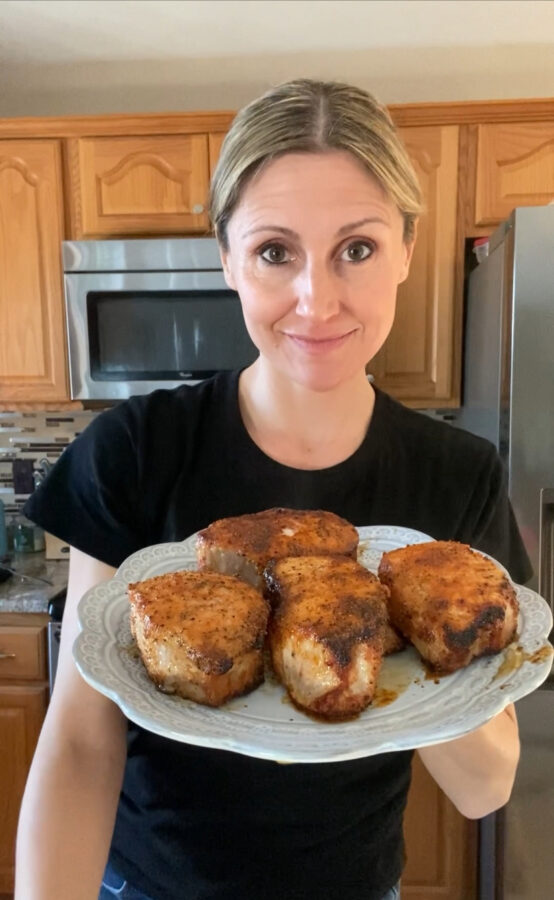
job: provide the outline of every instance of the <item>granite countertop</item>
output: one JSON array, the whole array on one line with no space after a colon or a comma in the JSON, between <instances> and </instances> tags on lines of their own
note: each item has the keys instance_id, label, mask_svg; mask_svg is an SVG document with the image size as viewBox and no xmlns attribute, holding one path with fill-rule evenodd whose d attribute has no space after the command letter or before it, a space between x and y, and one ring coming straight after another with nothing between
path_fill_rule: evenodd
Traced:
<instances>
[{"instance_id":1,"label":"granite countertop","mask_svg":"<svg viewBox=\"0 0 554 900\"><path fill-rule=\"evenodd\" d=\"M52 582L52 586L28 581L14 575L0 584L0 612L20 612L47 613L49 600L67 585L69 564L69 560L46 560L44 552L23 554L14 554L5 564L21 573L46 579Z\"/></svg>"}]
</instances>

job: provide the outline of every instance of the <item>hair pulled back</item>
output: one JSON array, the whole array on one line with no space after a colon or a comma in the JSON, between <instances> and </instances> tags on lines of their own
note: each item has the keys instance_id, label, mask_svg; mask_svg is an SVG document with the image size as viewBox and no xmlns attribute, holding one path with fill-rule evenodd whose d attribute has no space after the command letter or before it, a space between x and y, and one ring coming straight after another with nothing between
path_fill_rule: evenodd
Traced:
<instances>
[{"instance_id":1,"label":"hair pulled back","mask_svg":"<svg viewBox=\"0 0 554 900\"><path fill-rule=\"evenodd\" d=\"M224 249L228 249L227 226L248 181L268 162L287 153L320 153L332 150L346 151L356 158L379 183L391 200L396 204L404 219L404 240L409 243L414 237L415 222L422 210L422 196L415 171L388 112L371 94L357 87L338 82L298 79L278 85L250 103L238 112L225 138L211 184L210 197L210 217L217 237Z\"/></svg>"}]
</instances>

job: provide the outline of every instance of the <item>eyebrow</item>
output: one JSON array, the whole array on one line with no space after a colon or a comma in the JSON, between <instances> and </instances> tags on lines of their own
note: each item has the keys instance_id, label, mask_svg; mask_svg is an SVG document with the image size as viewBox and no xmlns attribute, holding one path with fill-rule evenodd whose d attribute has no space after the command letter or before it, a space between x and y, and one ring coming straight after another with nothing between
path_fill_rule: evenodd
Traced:
<instances>
[{"instance_id":1,"label":"eyebrow","mask_svg":"<svg viewBox=\"0 0 554 900\"><path fill-rule=\"evenodd\" d=\"M364 225L378 223L390 228L390 223L381 217L376 216L374 217L367 217L340 227L336 233L337 238ZM274 225L262 225L251 229L243 234L243 238L255 233L263 231L274 231L296 239L299 238L298 233L291 229L286 227Z\"/></svg>"}]
</instances>

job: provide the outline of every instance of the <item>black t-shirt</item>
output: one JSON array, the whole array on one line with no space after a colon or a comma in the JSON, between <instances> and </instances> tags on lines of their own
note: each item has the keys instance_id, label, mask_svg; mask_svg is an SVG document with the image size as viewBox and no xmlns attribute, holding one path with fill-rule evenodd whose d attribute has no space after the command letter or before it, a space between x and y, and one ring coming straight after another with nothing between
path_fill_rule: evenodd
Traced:
<instances>
[{"instance_id":1,"label":"black t-shirt","mask_svg":"<svg viewBox=\"0 0 554 900\"><path fill-rule=\"evenodd\" d=\"M509 569L515 581L525 582L532 574L508 501L502 465L491 443L409 410L378 390L372 420L364 441L349 459L323 470L300 470L282 465L266 456L249 437L241 418L238 401L238 372L217 376L199 385L133 398L98 416L70 446L25 506L26 515L71 545L115 567L130 554L149 544L181 540L221 517L250 513L277 506L331 510L357 525L388 524L417 528L435 538L464 541L491 554ZM286 765L191 746L156 736L129 722L128 757L110 854L114 867L136 887L158 900L310 900L317 895L330 900L378 900L399 879L403 865L402 820L410 778L411 751L383 754L349 762Z\"/></svg>"}]
</instances>

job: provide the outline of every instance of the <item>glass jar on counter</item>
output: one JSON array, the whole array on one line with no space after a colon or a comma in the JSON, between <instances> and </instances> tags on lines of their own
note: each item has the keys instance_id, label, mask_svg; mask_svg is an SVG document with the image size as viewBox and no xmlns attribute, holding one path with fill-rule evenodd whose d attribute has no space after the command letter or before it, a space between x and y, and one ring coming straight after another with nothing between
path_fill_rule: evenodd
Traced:
<instances>
[{"instance_id":1,"label":"glass jar on counter","mask_svg":"<svg viewBox=\"0 0 554 900\"><path fill-rule=\"evenodd\" d=\"M33 523L22 515L16 517L13 529L13 550L17 553L32 553L44 550L45 546L44 530Z\"/></svg>"}]
</instances>

